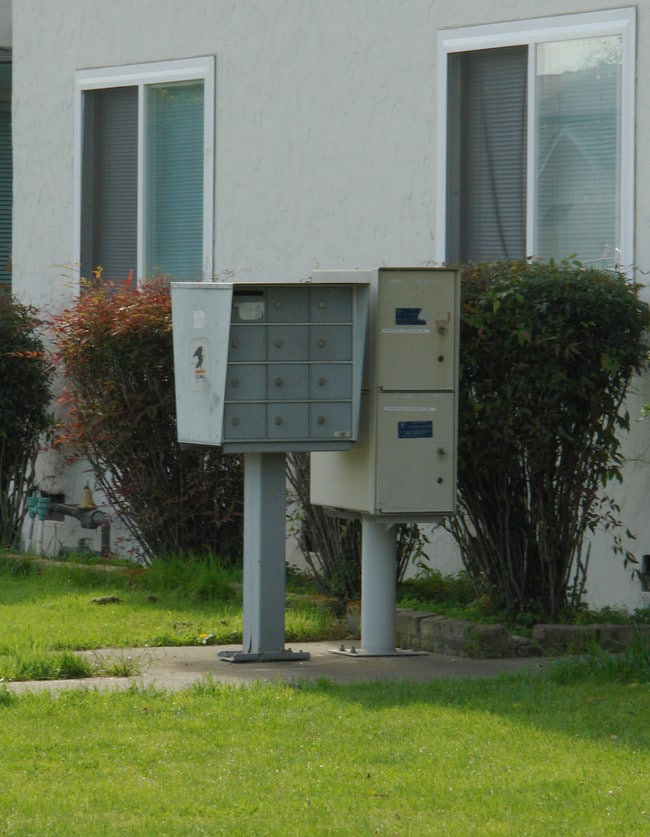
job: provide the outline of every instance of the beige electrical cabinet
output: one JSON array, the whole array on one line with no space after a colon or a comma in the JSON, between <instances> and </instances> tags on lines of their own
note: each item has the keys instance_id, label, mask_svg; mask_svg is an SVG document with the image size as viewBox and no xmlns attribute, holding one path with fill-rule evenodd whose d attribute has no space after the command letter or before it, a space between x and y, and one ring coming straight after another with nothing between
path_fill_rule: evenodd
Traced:
<instances>
[{"instance_id":1,"label":"beige electrical cabinet","mask_svg":"<svg viewBox=\"0 0 650 837\"><path fill-rule=\"evenodd\" d=\"M369 289L367 281L358 275L354 281L286 282L172 283L172 311L178 439L182 444L219 445L227 452L271 452L346 449L357 438Z\"/></svg>"},{"instance_id":2,"label":"beige electrical cabinet","mask_svg":"<svg viewBox=\"0 0 650 837\"><path fill-rule=\"evenodd\" d=\"M380 268L373 271L314 271L313 281L366 275L371 287L370 310L366 344L359 438L349 451L311 454L311 502L343 513L358 513L401 521L435 519L455 511L456 496L459 315L460 278L457 270L434 268Z\"/></svg>"}]
</instances>

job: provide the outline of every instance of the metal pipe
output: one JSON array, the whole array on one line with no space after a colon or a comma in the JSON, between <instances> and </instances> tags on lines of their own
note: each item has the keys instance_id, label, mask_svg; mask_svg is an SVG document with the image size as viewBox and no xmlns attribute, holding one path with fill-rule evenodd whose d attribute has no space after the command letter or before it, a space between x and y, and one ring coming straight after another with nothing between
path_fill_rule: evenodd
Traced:
<instances>
[{"instance_id":1,"label":"metal pipe","mask_svg":"<svg viewBox=\"0 0 650 837\"><path fill-rule=\"evenodd\" d=\"M50 512L61 514L72 517L78 520L82 528L92 530L102 527L101 538L101 553L102 557L107 557L110 553L110 520L107 514L99 509L94 508L90 509L85 509L66 504L58 503L51 503Z\"/></svg>"}]
</instances>

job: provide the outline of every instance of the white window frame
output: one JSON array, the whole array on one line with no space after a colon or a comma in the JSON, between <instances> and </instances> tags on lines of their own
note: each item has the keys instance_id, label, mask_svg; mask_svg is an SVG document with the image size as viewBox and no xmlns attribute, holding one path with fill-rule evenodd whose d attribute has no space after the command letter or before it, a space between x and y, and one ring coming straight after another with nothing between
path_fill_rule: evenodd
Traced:
<instances>
[{"instance_id":1,"label":"white window frame","mask_svg":"<svg viewBox=\"0 0 650 837\"><path fill-rule=\"evenodd\" d=\"M448 59L450 54L511 46L528 46L528 131L527 170L534 173L536 165L535 131L536 97L536 44L619 34L622 38L621 133L621 158L619 162L620 201L619 234L621 268L632 270L634 265L635 145L636 8L623 8L608 11L550 17L442 31L438 33L438 107L437 118L439 150L437 155L436 246L435 257L437 262L444 263L446 258L447 194L447 113ZM526 224L526 253L533 255L536 196L536 178L528 176L527 181Z\"/></svg>"},{"instance_id":2,"label":"white window frame","mask_svg":"<svg viewBox=\"0 0 650 837\"><path fill-rule=\"evenodd\" d=\"M149 85L178 82L203 81L204 121L203 175L203 241L202 270L204 279L212 277L213 269L214 204L214 122L215 60L213 56L82 70L75 72L75 127L74 150L74 180L75 188L74 215L75 291L79 290L81 254L81 228L84 95L86 91L123 87L138 87L138 187L137 227L137 277L140 282L145 275L144 245L145 237L146 174L145 159L145 103L144 88Z\"/></svg>"}]
</instances>

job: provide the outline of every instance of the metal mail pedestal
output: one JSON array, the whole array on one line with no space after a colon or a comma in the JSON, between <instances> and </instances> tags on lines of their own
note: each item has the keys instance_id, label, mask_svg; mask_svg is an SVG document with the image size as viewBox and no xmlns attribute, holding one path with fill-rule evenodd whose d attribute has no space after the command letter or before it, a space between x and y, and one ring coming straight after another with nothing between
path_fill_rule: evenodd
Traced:
<instances>
[{"instance_id":1,"label":"metal mail pedestal","mask_svg":"<svg viewBox=\"0 0 650 837\"><path fill-rule=\"evenodd\" d=\"M219 658L227 662L282 661L297 661L310 659L310 653L284 649L285 633L284 619L285 609L285 529L286 472L284 453L246 453L244 459L244 539L243 646L242 651L219 652Z\"/></svg>"}]
</instances>

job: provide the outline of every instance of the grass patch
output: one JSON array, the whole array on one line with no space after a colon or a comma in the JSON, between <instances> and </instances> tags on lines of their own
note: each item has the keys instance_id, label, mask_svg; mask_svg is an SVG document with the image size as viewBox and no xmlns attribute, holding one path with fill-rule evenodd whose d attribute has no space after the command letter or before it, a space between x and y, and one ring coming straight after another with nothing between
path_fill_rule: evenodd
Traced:
<instances>
[{"instance_id":1,"label":"grass patch","mask_svg":"<svg viewBox=\"0 0 650 837\"><path fill-rule=\"evenodd\" d=\"M41 680L72 679L90 677L93 672L91 664L81 656L72 652L54 653L43 652L36 649L32 649L25 652L16 648L15 652L6 656L8 660L3 668L7 680Z\"/></svg>"},{"instance_id":2,"label":"grass patch","mask_svg":"<svg viewBox=\"0 0 650 837\"><path fill-rule=\"evenodd\" d=\"M37 564L32 560L26 558L16 557L12 557L0 554L0 575L9 577L34 575L38 573L39 569Z\"/></svg>"},{"instance_id":3,"label":"grass patch","mask_svg":"<svg viewBox=\"0 0 650 837\"><path fill-rule=\"evenodd\" d=\"M94 552L86 550L77 552L66 552L58 556L56 560L63 563L71 563L86 566L109 566L113 567L118 566L131 568L135 565L132 560L111 556L110 559Z\"/></svg>"},{"instance_id":4,"label":"grass patch","mask_svg":"<svg viewBox=\"0 0 650 837\"><path fill-rule=\"evenodd\" d=\"M565 657L557 661L551 669L550 675L554 681L564 684L593 680L603 682L619 682L633 684L650 684L650 643L638 634L622 654L609 653L594 643L586 653L577 657Z\"/></svg>"},{"instance_id":5,"label":"grass patch","mask_svg":"<svg viewBox=\"0 0 650 837\"><path fill-rule=\"evenodd\" d=\"M214 562L190 562L184 567L179 562L155 563L151 569L133 568L108 573L101 567L81 567L73 562L61 565L41 566L27 559L0 558L0 679L44 679L89 676L75 672L74 652L110 647L118 649L133 647L240 643L242 635L241 575ZM327 608L302 600L286 610L286 635L289 642L339 638L343 633L342 623Z\"/></svg>"},{"instance_id":6,"label":"grass patch","mask_svg":"<svg viewBox=\"0 0 650 837\"><path fill-rule=\"evenodd\" d=\"M619 835L648 833L650 821L646 778L650 771L650 732L647 725L648 689L586 678L566 687L546 677L519 676L492 680L436 681L428 684L380 683L339 686L326 682L299 681L288 685L223 686L208 680L180 693L137 689L108 693L85 690L0 697L0 801L4 835L159 834L369 835L377 833L419 835L491 834Z\"/></svg>"}]
</instances>

